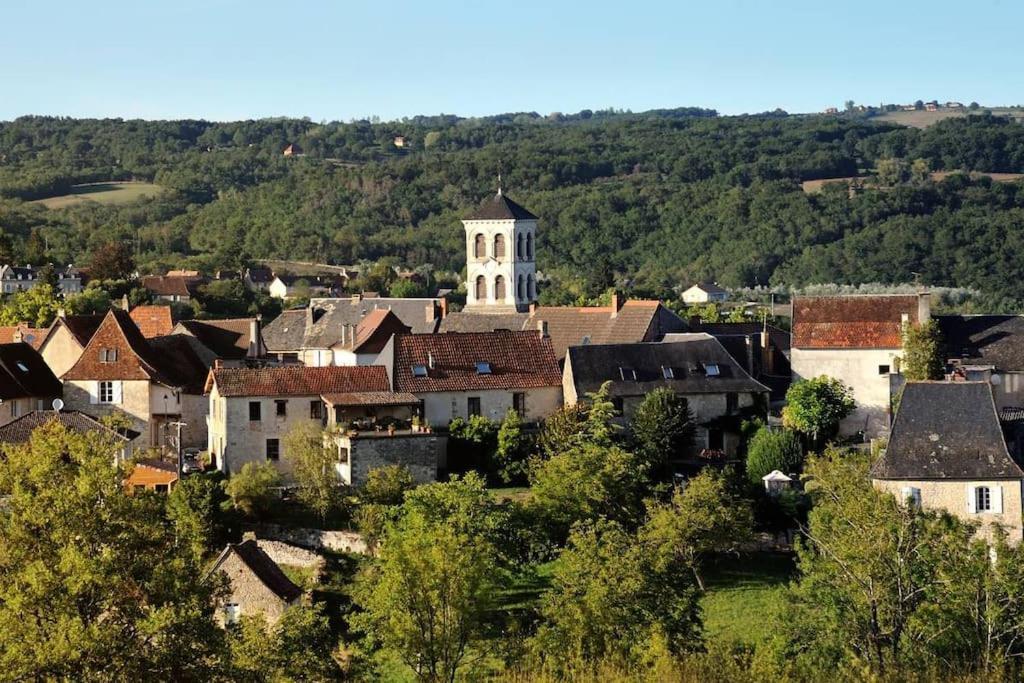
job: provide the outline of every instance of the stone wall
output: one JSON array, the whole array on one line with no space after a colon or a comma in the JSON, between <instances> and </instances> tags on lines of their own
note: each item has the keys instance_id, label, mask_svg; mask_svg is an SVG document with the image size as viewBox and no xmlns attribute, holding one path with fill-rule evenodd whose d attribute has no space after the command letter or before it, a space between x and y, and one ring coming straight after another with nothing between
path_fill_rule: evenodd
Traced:
<instances>
[{"instance_id":1,"label":"stone wall","mask_svg":"<svg viewBox=\"0 0 1024 683\"><path fill-rule=\"evenodd\" d=\"M239 616L259 614L263 614L271 626L277 622L289 605L268 588L262 582L235 553L231 552L217 569L229 579L229 593L222 601L215 615L218 623L224 624L225 615L224 609L227 604L238 605Z\"/></svg>"},{"instance_id":2,"label":"stone wall","mask_svg":"<svg viewBox=\"0 0 1024 683\"><path fill-rule=\"evenodd\" d=\"M244 535L245 540L251 539L256 541L260 549L276 563L282 565L321 569L325 566L325 560L322 556L311 550L280 541L258 538L255 533L249 532Z\"/></svg>"},{"instance_id":3,"label":"stone wall","mask_svg":"<svg viewBox=\"0 0 1024 683\"><path fill-rule=\"evenodd\" d=\"M354 486L362 486L367 481L370 471L390 465L400 465L408 470L417 484L436 482L438 466L444 461L447 437L434 434L403 432L391 436L385 432L362 435L352 438L345 436L338 437L339 456L339 472L345 483ZM343 456L346 452L348 456L346 462Z\"/></svg>"},{"instance_id":4,"label":"stone wall","mask_svg":"<svg viewBox=\"0 0 1024 683\"><path fill-rule=\"evenodd\" d=\"M344 552L358 554L369 554L368 546L362 535L357 532L349 531L294 528L271 524L251 524L245 526L246 531L253 531L260 540L259 545L264 548L265 539L277 541L314 550L324 549L336 552Z\"/></svg>"}]
</instances>

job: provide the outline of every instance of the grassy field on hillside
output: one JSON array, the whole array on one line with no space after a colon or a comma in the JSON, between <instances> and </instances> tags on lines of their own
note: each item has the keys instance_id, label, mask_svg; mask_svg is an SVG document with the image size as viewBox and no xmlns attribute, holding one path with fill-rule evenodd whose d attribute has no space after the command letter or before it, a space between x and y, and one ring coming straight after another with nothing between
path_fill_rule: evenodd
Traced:
<instances>
[{"instance_id":1,"label":"grassy field on hillside","mask_svg":"<svg viewBox=\"0 0 1024 683\"><path fill-rule=\"evenodd\" d=\"M58 209L65 208L86 202L96 202L102 204L120 205L130 203L145 197L153 197L164 191L162 187L154 184L142 182L105 182L75 185L71 194L42 199L35 202L51 209Z\"/></svg>"},{"instance_id":2,"label":"grassy field on hillside","mask_svg":"<svg viewBox=\"0 0 1024 683\"><path fill-rule=\"evenodd\" d=\"M999 107L983 108L976 111L972 111L966 108L960 109L941 109L937 111L904 111L888 112L872 118L872 120L894 123L915 128L926 128L946 119L966 116L971 113L979 113L986 110L991 111L994 115L1009 116L1019 120L1024 118L1024 109L1013 107Z\"/></svg>"},{"instance_id":3,"label":"grassy field on hillside","mask_svg":"<svg viewBox=\"0 0 1024 683\"><path fill-rule=\"evenodd\" d=\"M755 645L768 639L771 634L773 616L785 607L785 587L795 574L793 556L781 553L758 553L736 558L723 559L707 571L706 581L707 593L700 599L707 638Z\"/></svg>"}]
</instances>

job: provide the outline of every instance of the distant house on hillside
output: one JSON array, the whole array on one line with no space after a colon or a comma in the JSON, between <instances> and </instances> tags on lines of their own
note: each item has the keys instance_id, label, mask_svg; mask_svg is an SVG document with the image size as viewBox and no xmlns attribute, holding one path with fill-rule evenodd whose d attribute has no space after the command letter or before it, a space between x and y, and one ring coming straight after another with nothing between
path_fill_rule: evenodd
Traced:
<instances>
[{"instance_id":1,"label":"distant house on hillside","mask_svg":"<svg viewBox=\"0 0 1024 683\"><path fill-rule=\"evenodd\" d=\"M728 291L720 287L716 283L708 282L695 284L683 292L681 296L683 302L687 304L695 304L718 303L723 302L728 300L730 295Z\"/></svg>"},{"instance_id":2,"label":"distant house on hillside","mask_svg":"<svg viewBox=\"0 0 1024 683\"><path fill-rule=\"evenodd\" d=\"M393 143L396 148L405 148L408 144L407 137L399 135L394 137Z\"/></svg>"},{"instance_id":3,"label":"distant house on hillside","mask_svg":"<svg viewBox=\"0 0 1024 683\"><path fill-rule=\"evenodd\" d=\"M273 272L270 268L263 266L253 266L245 270L243 276L243 281L250 290L257 291L266 291L274 280L274 276Z\"/></svg>"},{"instance_id":4,"label":"distant house on hillside","mask_svg":"<svg viewBox=\"0 0 1024 683\"><path fill-rule=\"evenodd\" d=\"M11 294L32 288L38 281L38 269L27 265L22 267L7 265L0 265L0 293ZM69 265L65 267L54 266L57 280L57 288L61 293L69 294L82 292L83 280L81 272L73 266Z\"/></svg>"},{"instance_id":5,"label":"distant house on hillside","mask_svg":"<svg viewBox=\"0 0 1024 683\"><path fill-rule=\"evenodd\" d=\"M299 296L328 296L340 292L343 285L342 279L334 276L320 275L310 275L304 276L289 274L279 274L274 277L267 290L270 296L281 299L287 299Z\"/></svg>"},{"instance_id":6,"label":"distant house on hillside","mask_svg":"<svg viewBox=\"0 0 1024 683\"><path fill-rule=\"evenodd\" d=\"M292 143L287 146L283 151L283 156L287 157L294 156L298 156L303 155L303 151L301 147L296 143Z\"/></svg>"},{"instance_id":7,"label":"distant house on hillside","mask_svg":"<svg viewBox=\"0 0 1024 683\"><path fill-rule=\"evenodd\" d=\"M141 286L149 292L155 300L176 303L188 303L194 294L195 289L201 281L193 277L171 276L148 276L141 279Z\"/></svg>"}]
</instances>

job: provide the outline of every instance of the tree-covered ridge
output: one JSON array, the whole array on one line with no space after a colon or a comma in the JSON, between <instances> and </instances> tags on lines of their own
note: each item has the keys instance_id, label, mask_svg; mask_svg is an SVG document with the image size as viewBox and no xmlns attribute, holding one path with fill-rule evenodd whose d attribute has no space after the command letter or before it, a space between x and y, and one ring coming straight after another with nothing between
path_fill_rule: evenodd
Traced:
<instances>
[{"instance_id":1,"label":"tree-covered ridge","mask_svg":"<svg viewBox=\"0 0 1024 683\"><path fill-rule=\"evenodd\" d=\"M705 110L682 109L634 114L596 112L562 115L513 114L480 119L439 116L392 122L317 123L290 118L239 122L82 120L30 117L0 124L0 198L0 255L19 261L87 262L90 253L111 240L131 242L145 271L171 263L214 269L258 258L287 258L349 263L390 257L403 264L459 270L465 263L460 217L494 190L499 170L511 195L542 217L537 266L550 279L542 294L553 303L595 296L613 284L647 295L668 296L677 285L708 277L730 286L835 282L922 282L979 289L1013 307L1024 295L1014 264L1022 260L1020 185L953 177L938 184L914 179L892 187L868 187L851 194L842 184L813 195L802 192L800 181L869 173L881 159L923 160L931 169L1024 172L1024 128L1006 119L985 115L951 119L921 131L855 118L775 115L719 117ZM158 197L127 206L82 205L53 212L26 200L66 193L72 184L113 179L149 180L171 190ZM297 143L305 156L284 158L283 148ZM397 135L406 137L406 148L393 146Z\"/></svg>"}]
</instances>

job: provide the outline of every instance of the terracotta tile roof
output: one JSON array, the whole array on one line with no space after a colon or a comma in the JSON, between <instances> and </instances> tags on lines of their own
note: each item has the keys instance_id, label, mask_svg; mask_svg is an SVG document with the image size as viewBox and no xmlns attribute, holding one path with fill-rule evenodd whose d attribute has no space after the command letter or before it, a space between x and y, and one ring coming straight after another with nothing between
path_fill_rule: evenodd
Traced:
<instances>
[{"instance_id":1,"label":"terracotta tile roof","mask_svg":"<svg viewBox=\"0 0 1024 683\"><path fill-rule=\"evenodd\" d=\"M162 296L191 296L192 292L192 288L197 282L196 278L176 276L149 276L141 278L141 286L155 295Z\"/></svg>"},{"instance_id":2,"label":"terracotta tile roof","mask_svg":"<svg viewBox=\"0 0 1024 683\"><path fill-rule=\"evenodd\" d=\"M793 301L793 347L806 349L859 348L902 348L902 317L905 313L912 325L918 321L918 296L891 296L796 297Z\"/></svg>"},{"instance_id":3,"label":"terracotta tile roof","mask_svg":"<svg viewBox=\"0 0 1024 683\"><path fill-rule=\"evenodd\" d=\"M364 392L386 392L390 390L386 369L382 366L329 366L323 367L285 366L262 368L215 368L211 370L206 383L206 392L211 391L214 383L222 396L232 397L241 396L318 396L324 394Z\"/></svg>"},{"instance_id":4,"label":"terracotta tile roof","mask_svg":"<svg viewBox=\"0 0 1024 683\"><path fill-rule=\"evenodd\" d=\"M137 437L140 433L130 430L125 435L110 429L91 416L78 411L65 411L57 412L49 410L43 411L32 411L0 427L0 443L25 443L30 439L32 431L43 425L55 422L59 422L70 431L81 433L97 432L105 434L117 441L126 443Z\"/></svg>"},{"instance_id":5,"label":"terracotta tile roof","mask_svg":"<svg viewBox=\"0 0 1024 683\"><path fill-rule=\"evenodd\" d=\"M162 305L140 305L130 310L130 316L136 324L143 335L147 339L171 334L174 325L172 319L170 306Z\"/></svg>"},{"instance_id":6,"label":"terracotta tile roof","mask_svg":"<svg viewBox=\"0 0 1024 683\"><path fill-rule=\"evenodd\" d=\"M22 341L31 345L35 348L39 347L46 335L48 329L42 328L34 328L22 323L14 326L0 326L0 344L14 343L16 341Z\"/></svg>"},{"instance_id":7,"label":"terracotta tile roof","mask_svg":"<svg viewBox=\"0 0 1024 683\"><path fill-rule=\"evenodd\" d=\"M406 392L359 392L355 393L339 393L325 394L321 396L325 403L335 406L398 406L415 405L421 403L420 399L413 394Z\"/></svg>"},{"instance_id":8,"label":"terracotta tile roof","mask_svg":"<svg viewBox=\"0 0 1024 683\"><path fill-rule=\"evenodd\" d=\"M466 220L538 220L538 218L528 210L512 200L499 191L496 195L482 203Z\"/></svg>"},{"instance_id":9,"label":"terracotta tile roof","mask_svg":"<svg viewBox=\"0 0 1024 683\"><path fill-rule=\"evenodd\" d=\"M160 459L150 458L136 461L135 466L138 467L140 466L158 470L165 472L177 474L177 467L175 463Z\"/></svg>"},{"instance_id":10,"label":"terracotta tile roof","mask_svg":"<svg viewBox=\"0 0 1024 683\"><path fill-rule=\"evenodd\" d=\"M17 342L8 344L0 344L0 400L20 398L50 398L62 396L62 385L36 350L24 342Z\"/></svg>"},{"instance_id":11,"label":"terracotta tile roof","mask_svg":"<svg viewBox=\"0 0 1024 683\"><path fill-rule=\"evenodd\" d=\"M245 358L249 353L251 341L250 336L253 318L238 318L236 319L208 320L188 320L179 322L175 328L174 333L192 335L204 346L214 353L218 357L224 359L238 359Z\"/></svg>"},{"instance_id":12,"label":"terracotta tile roof","mask_svg":"<svg viewBox=\"0 0 1024 683\"><path fill-rule=\"evenodd\" d=\"M535 332L494 331L478 333L448 333L429 335L399 335L395 336L394 377L394 390L418 394L430 392L494 389L519 389L561 386L561 374L550 339ZM426 366L426 377L414 377L413 366ZM478 372L477 363L489 363L491 372L484 374Z\"/></svg>"},{"instance_id":13,"label":"terracotta tile roof","mask_svg":"<svg viewBox=\"0 0 1024 683\"><path fill-rule=\"evenodd\" d=\"M276 563L260 548L256 540L247 540L237 544L231 544L224 550L211 570L211 574L219 569L223 563L231 553L236 554L246 567L270 590L279 598L284 601L290 603L302 596L302 590L288 578Z\"/></svg>"},{"instance_id":14,"label":"terracotta tile roof","mask_svg":"<svg viewBox=\"0 0 1024 683\"><path fill-rule=\"evenodd\" d=\"M375 309L366 315L358 324L355 331L355 338L352 344L352 351L359 353L379 353L384 347L394 334L405 334L411 332L411 328L403 323L392 311L384 309Z\"/></svg>"}]
</instances>

